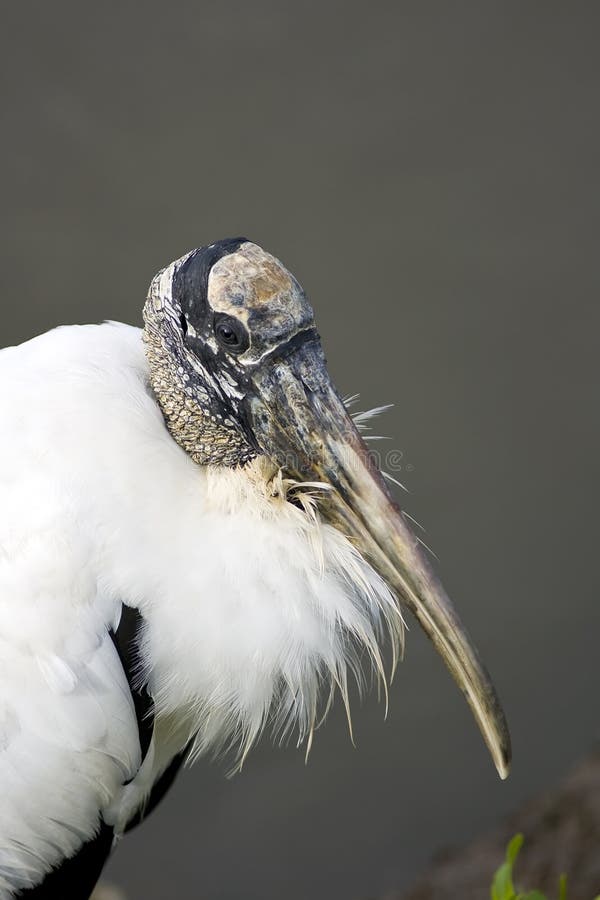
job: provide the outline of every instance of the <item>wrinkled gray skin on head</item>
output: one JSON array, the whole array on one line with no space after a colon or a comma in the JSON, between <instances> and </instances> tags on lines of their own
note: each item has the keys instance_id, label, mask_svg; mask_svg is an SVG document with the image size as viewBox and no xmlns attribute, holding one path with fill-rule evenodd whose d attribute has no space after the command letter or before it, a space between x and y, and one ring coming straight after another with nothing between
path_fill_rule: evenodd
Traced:
<instances>
[{"instance_id":1,"label":"wrinkled gray skin on head","mask_svg":"<svg viewBox=\"0 0 600 900\"><path fill-rule=\"evenodd\" d=\"M213 310L233 316L245 324L250 337L249 350L237 357L242 367L251 366L259 362L262 356L301 330L314 324L314 315L302 288L293 276L280 261L255 244L246 241L237 252L224 256L212 267L208 282L208 301Z\"/></svg>"},{"instance_id":2,"label":"wrinkled gray skin on head","mask_svg":"<svg viewBox=\"0 0 600 900\"><path fill-rule=\"evenodd\" d=\"M144 337L150 369L150 381L171 435L196 463L232 466L244 464L259 452L244 410L250 376L262 363L268 365L269 355L301 333L314 327L313 312L300 285L280 261L257 245L242 239L238 244L224 241L192 252L161 271L152 281L144 311ZM241 352L223 345L217 335L218 324L233 320L246 335L247 347Z\"/></svg>"}]
</instances>

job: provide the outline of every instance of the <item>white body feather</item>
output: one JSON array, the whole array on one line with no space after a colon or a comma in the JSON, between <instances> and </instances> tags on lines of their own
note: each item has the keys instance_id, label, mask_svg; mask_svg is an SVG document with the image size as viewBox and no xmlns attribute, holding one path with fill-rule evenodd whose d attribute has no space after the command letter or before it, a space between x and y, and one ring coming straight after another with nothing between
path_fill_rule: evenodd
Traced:
<instances>
[{"instance_id":1,"label":"white body feather","mask_svg":"<svg viewBox=\"0 0 600 900\"><path fill-rule=\"evenodd\" d=\"M305 499L305 511L285 500L285 486L268 476L260 460L240 471L199 467L173 442L150 390L140 330L121 324L60 328L20 346L0 351L0 848L0 898L9 898L18 887L39 882L50 866L72 853L97 830L101 816L121 830L174 754L196 733L196 753L236 742L242 757L272 713L283 729L298 723L300 737L310 736L315 720L319 685L333 678L345 692L346 664L356 665L354 641L367 648L379 667L376 638L381 624L389 623L393 636L402 633L400 616L386 587L338 532L320 523ZM144 765L131 785L121 786L138 770L140 755L136 722L127 684L107 630L118 622L122 602L138 608L146 622L142 662L157 709L155 736Z\"/></svg>"}]
</instances>

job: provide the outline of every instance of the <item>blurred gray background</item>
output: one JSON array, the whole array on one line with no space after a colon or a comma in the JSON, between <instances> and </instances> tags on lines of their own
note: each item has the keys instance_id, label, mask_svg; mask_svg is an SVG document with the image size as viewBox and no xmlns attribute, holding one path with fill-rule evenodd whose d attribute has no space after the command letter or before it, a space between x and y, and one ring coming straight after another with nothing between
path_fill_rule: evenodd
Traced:
<instances>
[{"instance_id":1,"label":"blurred gray background","mask_svg":"<svg viewBox=\"0 0 600 900\"><path fill-rule=\"evenodd\" d=\"M439 570L494 675L512 726L515 763L510 781L500 784L460 694L415 625L392 692L389 719L373 696L354 710L357 749L352 748L339 707L319 733L307 768L301 751L261 744L239 777L227 781L224 766L202 762L183 776L158 812L120 845L108 874L138 900L178 897L259 900L363 900L410 883L437 849L477 835L532 793L550 784L600 736L597 468L599 458L597 404L600 25L599 4L550 2L196 2L4 3L0 61L3 71L1 165L1 344L18 342L58 324L115 318L138 324L147 284L156 270L194 246L241 232L281 257L310 292L336 384L345 393L360 392L362 407L393 401L396 407L376 426L403 455L404 508L427 526L427 540L440 556Z\"/></svg>"}]
</instances>

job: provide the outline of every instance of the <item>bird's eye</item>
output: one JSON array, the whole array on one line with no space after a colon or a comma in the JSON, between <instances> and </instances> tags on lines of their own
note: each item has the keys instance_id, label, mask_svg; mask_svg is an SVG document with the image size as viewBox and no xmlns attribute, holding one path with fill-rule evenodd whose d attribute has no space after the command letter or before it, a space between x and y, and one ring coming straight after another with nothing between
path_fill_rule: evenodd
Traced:
<instances>
[{"instance_id":1,"label":"bird's eye","mask_svg":"<svg viewBox=\"0 0 600 900\"><path fill-rule=\"evenodd\" d=\"M218 342L222 348L231 353L241 353L247 349L249 345L248 333L242 323L238 320L229 316L220 316L215 323L215 334Z\"/></svg>"},{"instance_id":2,"label":"bird's eye","mask_svg":"<svg viewBox=\"0 0 600 900\"><path fill-rule=\"evenodd\" d=\"M187 334L188 328L187 320L183 314L181 314L180 317L180 323L182 331L184 336Z\"/></svg>"}]
</instances>

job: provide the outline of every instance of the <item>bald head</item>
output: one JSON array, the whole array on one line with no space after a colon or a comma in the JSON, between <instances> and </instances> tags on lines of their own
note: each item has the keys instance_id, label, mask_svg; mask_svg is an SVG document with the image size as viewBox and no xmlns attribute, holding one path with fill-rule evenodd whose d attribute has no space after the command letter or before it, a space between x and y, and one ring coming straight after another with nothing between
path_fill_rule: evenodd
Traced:
<instances>
[{"instance_id":1,"label":"bald head","mask_svg":"<svg viewBox=\"0 0 600 900\"><path fill-rule=\"evenodd\" d=\"M189 336L201 339L215 352L221 351L238 357L241 366L251 365L272 348L313 324L313 312L300 285L280 261L257 245L243 238L224 240L192 252L177 265L172 277L172 299L186 319ZM232 333L228 343L228 328Z\"/></svg>"},{"instance_id":2,"label":"bald head","mask_svg":"<svg viewBox=\"0 0 600 900\"><path fill-rule=\"evenodd\" d=\"M150 368L150 379L170 431L181 446L196 462L232 465L243 463L254 456L257 448L246 420L244 406L250 380L259 369L287 356L296 346L307 341L318 342L312 310L300 285L280 261L257 245L242 237L226 239L192 251L162 270L152 281L144 312L144 336Z\"/></svg>"}]
</instances>

